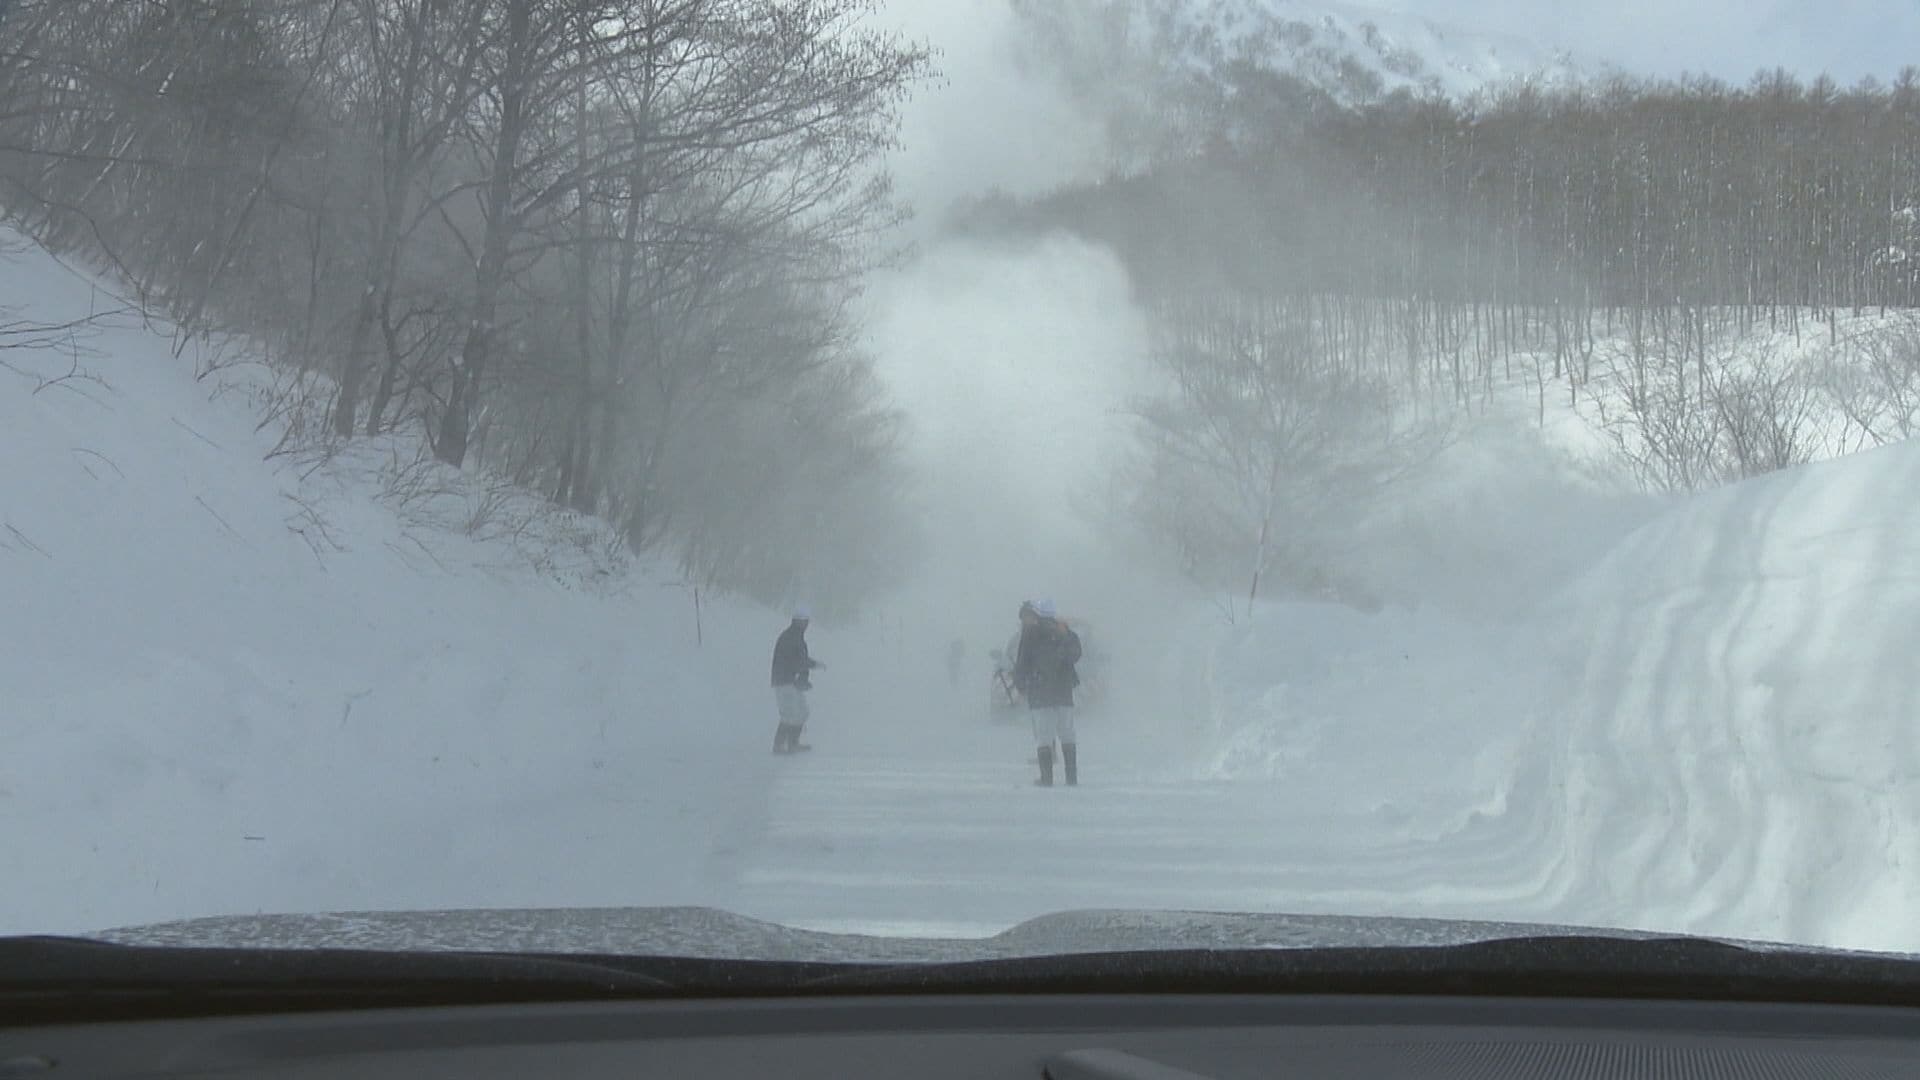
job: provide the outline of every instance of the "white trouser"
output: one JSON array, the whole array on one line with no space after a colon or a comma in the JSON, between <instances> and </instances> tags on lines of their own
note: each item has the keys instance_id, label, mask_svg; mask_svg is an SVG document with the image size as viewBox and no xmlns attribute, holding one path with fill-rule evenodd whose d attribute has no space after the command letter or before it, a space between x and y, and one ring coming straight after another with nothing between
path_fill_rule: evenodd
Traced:
<instances>
[{"instance_id":1,"label":"white trouser","mask_svg":"<svg viewBox=\"0 0 1920 1080\"><path fill-rule=\"evenodd\" d=\"M805 692L792 684L773 687L780 724L798 728L804 726L810 715Z\"/></svg>"},{"instance_id":2,"label":"white trouser","mask_svg":"<svg viewBox=\"0 0 1920 1080\"><path fill-rule=\"evenodd\" d=\"M1056 740L1064 744L1076 742L1072 708L1063 706L1034 708L1030 710L1035 742L1037 747L1051 747Z\"/></svg>"}]
</instances>

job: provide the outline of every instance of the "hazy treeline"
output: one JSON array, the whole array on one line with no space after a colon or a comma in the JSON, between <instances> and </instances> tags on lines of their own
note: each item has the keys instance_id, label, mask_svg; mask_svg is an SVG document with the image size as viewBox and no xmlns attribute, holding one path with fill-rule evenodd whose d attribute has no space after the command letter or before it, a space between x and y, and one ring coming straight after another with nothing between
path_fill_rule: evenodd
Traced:
<instances>
[{"instance_id":1,"label":"hazy treeline","mask_svg":"<svg viewBox=\"0 0 1920 1080\"><path fill-rule=\"evenodd\" d=\"M898 215L883 166L905 93L930 73L927 51L863 28L864 0L16 0L0 6L0 207L17 226L52 246L107 264L187 332L237 331L268 347L298 378L287 411L301 437L339 439L416 429L451 466L476 458L567 506L609 516L637 548L669 542L697 576L769 596L809 589L853 603L861 583L880 584L905 545L894 417L854 340L847 309Z\"/></svg>"},{"instance_id":2,"label":"hazy treeline","mask_svg":"<svg viewBox=\"0 0 1920 1080\"><path fill-rule=\"evenodd\" d=\"M1540 397L1591 398L1603 424L1648 487L1692 490L1797 463L1825 450L1824 416L1844 413L1855 445L1908 431L1920 360L1907 332L1850 338L1851 315L1913 308L1920 292L1920 72L1846 89L1774 71L1738 88L1705 79L1509 89L1464 102L1400 91L1363 102L1240 57L1179 77L1161 102L1168 133L1145 165L1035 199L980 198L955 217L955 228L988 235L1065 228L1115 247L1153 311L1166 390L1140 408L1146 454L1132 468L1143 518L1199 577L1246 584L1276 565L1309 583L1324 579L1354 509L1432 452L1457 412L1524 382ZM1835 360L1816 372L1778 346L1806 338Z\"/></svg>"},{"instance_id":3,"label":"hazy treeline","mask_svg":"<svg viewBox=\"0 0 1920 1080\"><path fill-rule=\"evenodd\" d=\"M1345 106L1309 83L1283 75L1229 69L1212 99L1191 104L1184 131L1197 148L1133 173L1026 202L996 197L974 203L963 223L982 229L1064 226L1114 244L1150 295L1221 291L1261 296L1331 294L1385 305L1351 329L1449 364L1461 342L1478 374L1509 351L1545 346L1574 361L1592 319L1611 332L1625 320L1684 323L1678 312L1705 308L1715 323L1792 325L1811 312L1920 304L1920 72L1847 90L1774 72L1739 90L1708 79L1666 84L1613 79L1600 87L1508 90L1471 103L1397 93L1369 106Z\"/></svg>"},{"instance_id":4,"label":"hazy treeline","mask_svg":"<svg viewBox=\"0 0 1920 1080\"><path fill-rule=\"evenodd\" d=\"M1741 91L1710 80L1649 84L1617 81L1593 90L1510 91L1474 106L1406 101L1332 114L1321 129L1326 153L1363 188L1365 199L1415 227L1412 236L1391 240L1360 223L1353 239L1372 248L1364 262L1380 269L1356 284L1374 291L1506 304L1650 307L1680 302L1778 318L1784 308L1914 304L1920 293L1905 251L1912 238L1902 222L1920 197L1920 73L1910 70L1890 88L1870 84L1842 92L1826 79L1804 85L1782 71L1763 76Z\"/></svg>"}]
</instances>

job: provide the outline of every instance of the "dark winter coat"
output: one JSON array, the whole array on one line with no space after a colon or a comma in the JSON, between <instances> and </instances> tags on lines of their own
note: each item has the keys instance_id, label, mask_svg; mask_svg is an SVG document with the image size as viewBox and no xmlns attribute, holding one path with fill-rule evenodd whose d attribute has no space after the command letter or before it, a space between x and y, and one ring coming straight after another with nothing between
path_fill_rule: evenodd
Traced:
<instances>
[{"instance_id":1,"label":"dark winter coat","mask_svg":"<svg viewBox=\"0 0 1920 1080\"><path fill-rule=\"evenodd\" d=\"M809 672L820 665L810 657L804 636L806 627L796 621L780 634L774 648L771 669L771 685L775 687L792 685L809 690Z\"/></svg>"},{"instance_id":2,"label":"dark winter coat","mask_svg":"<svg viewBox=\"0 0 1920 1080\"><path fill-rule=\"evenodd\" d=\"M1073 705L1072 690L1079 682L1075 668L1082 655L1081 643L1077 635L1062 622L1042 620L1022 630L1013 677L1014 684L1026 698L1030 708L1069 707Z\"/></svg>"}]
</instances>

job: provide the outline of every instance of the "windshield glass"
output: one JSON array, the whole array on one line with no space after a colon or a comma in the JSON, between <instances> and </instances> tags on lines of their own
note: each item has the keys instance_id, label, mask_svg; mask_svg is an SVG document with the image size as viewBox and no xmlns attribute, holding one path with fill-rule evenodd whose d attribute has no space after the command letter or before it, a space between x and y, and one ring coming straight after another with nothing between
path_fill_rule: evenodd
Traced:
<instances>
[{"instance_id":1,"label":"windshield glass","mask_svg":"<svg viewBox=\"0 0 1920 1080\"><path fill-rule=\"evenodd\" d=\"M1609 928L1919 951L1920 716L1920 511L1920 86L1910 0L1849 3L1191 0L0 0L0 821L0 932L98 934L209 917L316 916L277 940L756 955L786 932L979 939L1047 914L1094 909L1138 946L1191 944L1202 924L1115 915L1171 910L1381 918L1368 941L1437 941L1428 919ZM244 942L255 920L134 938ZM1254 945L1322 940L1260 930Z\"/></svg>"}]
</instances>

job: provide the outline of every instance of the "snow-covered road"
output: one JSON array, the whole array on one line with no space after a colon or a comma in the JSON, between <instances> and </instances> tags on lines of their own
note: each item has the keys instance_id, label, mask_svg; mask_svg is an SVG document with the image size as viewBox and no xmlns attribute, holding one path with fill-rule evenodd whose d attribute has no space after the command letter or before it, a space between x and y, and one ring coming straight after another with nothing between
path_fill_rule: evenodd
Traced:
<instances>
[{"instance_id":1,"label":"snow-covered road","mask_svg":"<svg viewBox=\"0 0 1920 1080\"><path fill-rule=\"evenodd\" d=\"M1499 853L1524 850L1512 832L1526 828L1524 814L1469 818L1462 827L1433 836L1430 823L1386 807L1358 812L1337 791L1359 779L1327 768L1270 782L1191 779L1152 746L1082 729L1081 787L1037 789L1024 729L980 726L936 733L921 748L846 749L823 724L815 753L769 763L765 827L735 855L736 892L728 906L743 913L806 928L908 934L985 935L1048 912L1087 907L1506 916L1526 907L1524 867L1503 864Z\"/></svg>"}]
</instances>

